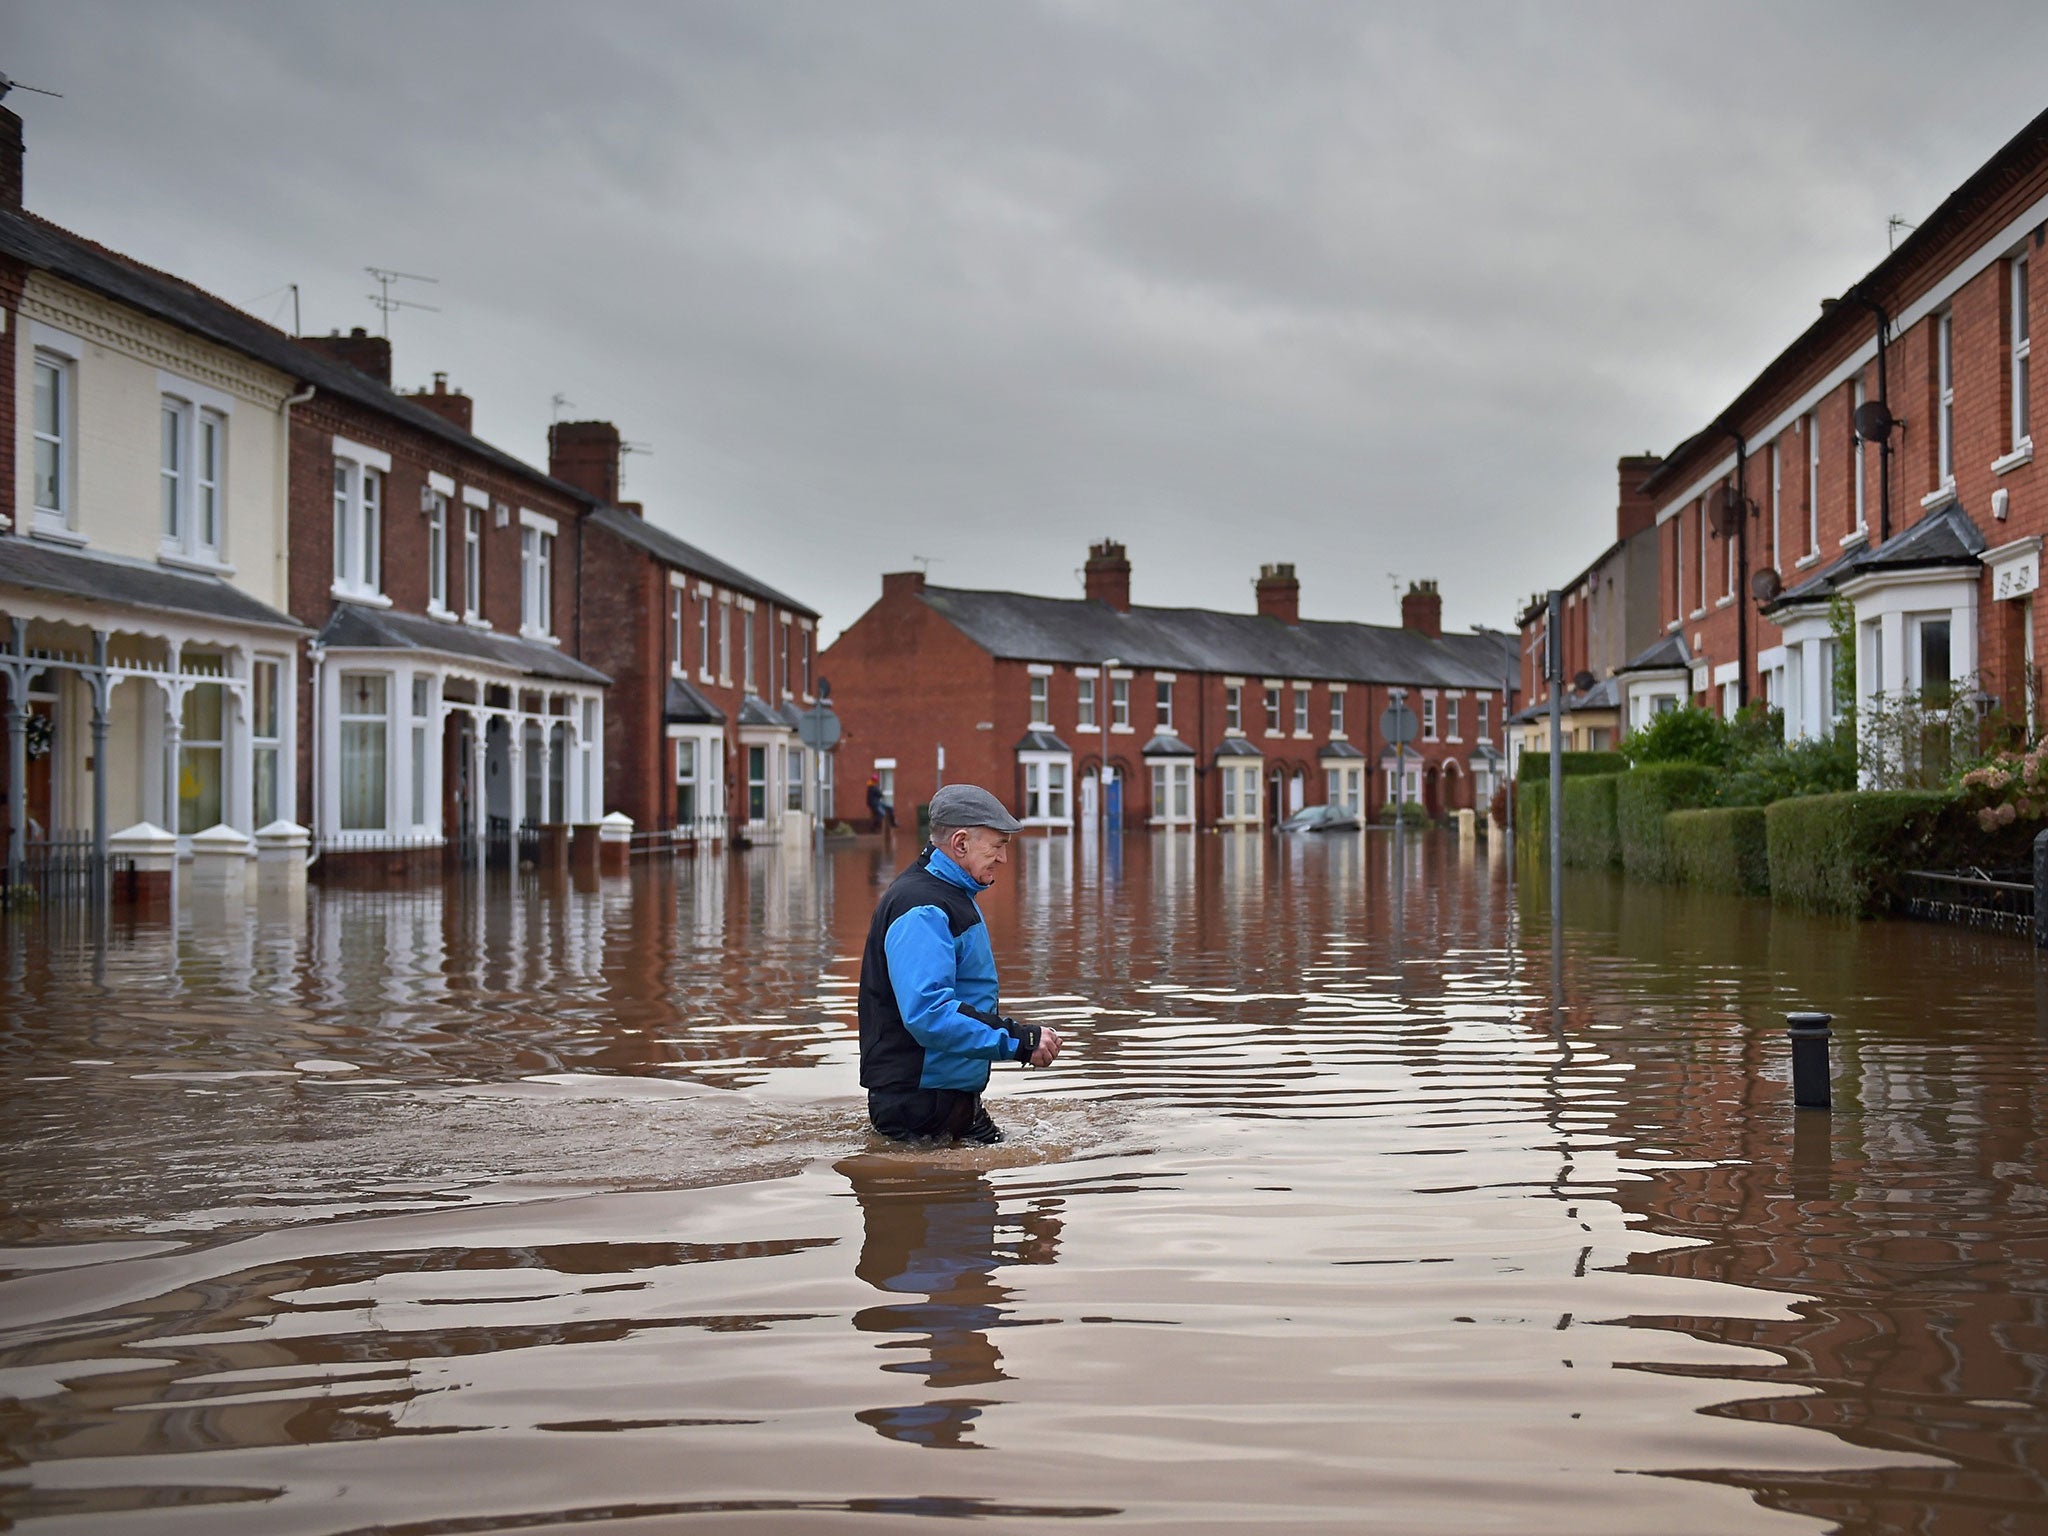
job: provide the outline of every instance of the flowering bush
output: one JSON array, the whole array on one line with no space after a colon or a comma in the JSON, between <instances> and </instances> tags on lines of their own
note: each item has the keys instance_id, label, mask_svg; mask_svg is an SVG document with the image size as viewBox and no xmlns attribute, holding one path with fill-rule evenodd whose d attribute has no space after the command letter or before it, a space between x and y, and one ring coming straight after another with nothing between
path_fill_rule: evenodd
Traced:
<instances>
[{"instance_id":1,"label":"flowering bush","mask_svg":"<svg viewBox=\"0 0 2048 1536\"><path fill-rule=\"evenodd\" d=\"M2018 819L2037 820L2048 816L2048 745L2024 753L2004 752L1963 775L1960 784L1973 803L1979 826L1988 833L2014 824Z\"/></svg>"}]
</instances>

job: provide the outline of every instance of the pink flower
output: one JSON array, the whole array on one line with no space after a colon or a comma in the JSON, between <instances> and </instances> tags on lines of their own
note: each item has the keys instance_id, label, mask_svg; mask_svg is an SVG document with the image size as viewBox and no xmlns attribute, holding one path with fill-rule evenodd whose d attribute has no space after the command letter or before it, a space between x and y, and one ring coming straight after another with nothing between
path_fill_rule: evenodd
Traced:
<instances>
[{"instance_id":1,"label":"pink flower","mask_svg":"<svg viewBox=\"0 0 2048 1536\"><path fill-rule=\"evenodd\" d=\"M1979 810L1977 817L1981 829L1987 832L1995 831L1998 825L1994 810L1988 806Z\"/></svg>"},{"instance_id":2,"label":"pink flower","mask_svg":"<svg viewBox=\"0 0 2048 1536\"><path fill-rule=\"evenodd\" d=\"M2009 826L2015 821L2017 812L2014 805L2010 803L2004 803L1995 808L1994 815L1999 826Z\"/></svg>"}]
</instances>

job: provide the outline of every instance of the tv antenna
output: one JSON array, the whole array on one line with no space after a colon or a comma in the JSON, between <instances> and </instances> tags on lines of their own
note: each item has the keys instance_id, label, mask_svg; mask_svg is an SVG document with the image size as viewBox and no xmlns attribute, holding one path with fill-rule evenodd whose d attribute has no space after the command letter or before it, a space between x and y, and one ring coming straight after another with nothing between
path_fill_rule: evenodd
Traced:
<instances>
[{"instance_id":1,"label":"tv antenna","mask_svg":"<svg viewBox=\"0 0 2048 1536\"><path fill-rule=\"evenodd\" d=\"M918 566L921 574L928 574L930 565L943 562L937 557L932 557L921 555L912 555L912 559Z\"/></svg>"},{"instance_id":2,"label":"tv antenna","mask_svg":"<svg viewBox=\"0 0 2048 1536\"><path fill-rule=\"evenodd\" d=\"M1899 233L1903 230L1908 231L1917 230L1920 226L1898 215L1892 215L1887 220L1889 248L1895 250Z\"/></svg>"},{"instance_id":3,"label":"tv antenna","mask_svg":"<svg viewBox=\"0 0 2048 1536\"><path fill-rule=\"evenodd\" d=\"M636 454L651 456L654 451L651 444L643 442L635 442L622 440L620 445L619 480L622 489L626 482L626 461L628 456Z\"/></svg>"},{"instance_id":4,"label":"tv antenna","mask_svg":"<svg viewBox=\"0 0 2048 1536\"><path fill-rule=\"evenodd\" d=\"M438 313L439 307L391 296L391 287L395 282L410 281L438 284L438 278L372 266L364 268L378 286L379 293L367 296L370 302L381 311L383 316L382 333L385 339L389 340L389 320L392 312L399 309L413 309Z\"/></svg>"},{"instance_id":5,"label":"tv antenna","mask_svg":"<svg viewBox=\"0 0 2048 1536\"><path fill-rule=\"evenodd\" d=\"M551 418L553 422L559 423L565 409L572 408L575 403L564 394L558 392L551 396L550 402L551 408Z\"/></svg>"},{"instance_id":6,"label":"tv antenna","mask_svg":"<svg viewBox=\"0 0 2048 1536\"><path fill-rule=\"evenodd\" d=\"M64 94L24 84L0 72L0 99L4 99L10 91L17 89L47 96L57 99L62 99Z\"/></svg>"}]
</instances>

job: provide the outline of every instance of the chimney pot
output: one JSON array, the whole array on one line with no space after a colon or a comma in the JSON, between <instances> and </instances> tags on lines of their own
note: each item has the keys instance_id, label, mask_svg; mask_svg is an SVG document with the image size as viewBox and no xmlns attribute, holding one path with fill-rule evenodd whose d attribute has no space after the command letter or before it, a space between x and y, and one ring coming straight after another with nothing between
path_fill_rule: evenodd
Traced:
<instances>
[{"instance_id":1,"label":"chimney pot","mask_svg":"<svg viewBox=\"0 0 2048 1536\"><path fill-rule=\"evenodd\" d=\"M1419 633L1431 638L1440 638L1442 633L1441 600L1437 583L1433 578L1411 582L1402 600L1402 629Z\"/></svg>"}]
</instances>

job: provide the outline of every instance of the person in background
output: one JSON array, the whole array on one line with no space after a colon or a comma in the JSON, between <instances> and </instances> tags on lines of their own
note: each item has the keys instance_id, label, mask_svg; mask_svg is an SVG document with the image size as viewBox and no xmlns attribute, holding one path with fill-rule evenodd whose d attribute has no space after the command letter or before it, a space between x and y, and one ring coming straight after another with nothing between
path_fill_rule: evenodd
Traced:
<instances>
[{"instance_id":1,"label":"person in background","mask_svg":"<svg viewBox=\"0 0 2048 1536\"><path fill-rule=\"evenodd\" d=\"M885 824L892 829L896 826L893 813L893 804L884 799L878 774L871 774L866 791L867 806L872 822L872 831L880 832Z\"/></svg>"},{"instance_id":2,"label":"person in background","mask_svg":"<svg viewBox=\"0 0 2048 1536\"><path fill-rule=\"evenodd\" d=\"M986 789L960 783L938 789L930 803L931 843L889 887L876 907L863 955L858 995L861 1085L868 1091L870 1124L890 1140L995 1143L1003 1137L980 1102L994 1061L1041 1067L1051 1064L1063 1045L1056 1030L1001 1016L993 949L976 901L1005 863L1019 823Z\"/></svg>"}]
</instances>

